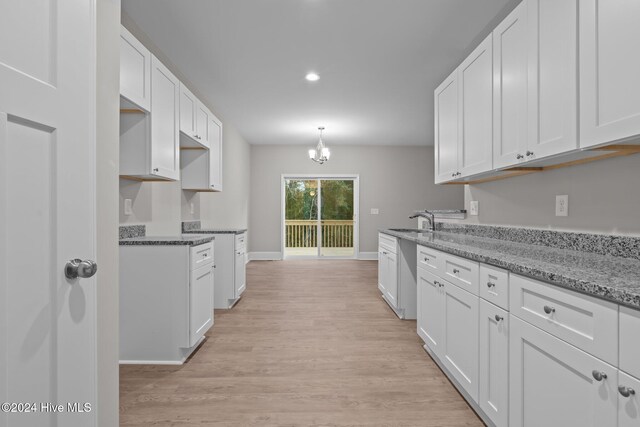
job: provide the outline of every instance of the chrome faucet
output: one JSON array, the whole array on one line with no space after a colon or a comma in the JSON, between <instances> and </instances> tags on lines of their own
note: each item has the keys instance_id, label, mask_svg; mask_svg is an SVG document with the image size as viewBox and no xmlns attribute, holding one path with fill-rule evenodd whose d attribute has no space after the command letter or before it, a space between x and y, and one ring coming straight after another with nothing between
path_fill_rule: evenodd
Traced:
<instances>
[{"instance_id":1,"label":"chrome faucet","mask_svg":"<svg viewBox=\"0 0 640 427\"><path fill-rule=\"evenodd\" d=\"M409 219L413 219L418 217L422 217L428 220L429 222L429 231L435 231L435 214L431 212L426 210L424 211L418 211L413 215L409 216Z\"/></svg>"}]
</instances>

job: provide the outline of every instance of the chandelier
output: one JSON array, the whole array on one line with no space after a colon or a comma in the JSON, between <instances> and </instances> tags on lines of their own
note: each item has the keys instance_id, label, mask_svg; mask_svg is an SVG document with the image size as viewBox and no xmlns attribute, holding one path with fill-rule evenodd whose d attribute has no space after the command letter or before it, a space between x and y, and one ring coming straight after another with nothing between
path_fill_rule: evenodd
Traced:
<instances>
[{"instance_id":1,"label":"chandelier","mask_svg":"<svg viewBox=\"0 0 640 427\"><path fill-rule=\"evenodd\" d=\"M325 128L320 126L318 129L320 133L318 143L315 149L308 149L309 158L315 162L322 164L329 160L330 156L330 150L324 144L322 140L322 133Z\"/></svg>"}]
</instances>

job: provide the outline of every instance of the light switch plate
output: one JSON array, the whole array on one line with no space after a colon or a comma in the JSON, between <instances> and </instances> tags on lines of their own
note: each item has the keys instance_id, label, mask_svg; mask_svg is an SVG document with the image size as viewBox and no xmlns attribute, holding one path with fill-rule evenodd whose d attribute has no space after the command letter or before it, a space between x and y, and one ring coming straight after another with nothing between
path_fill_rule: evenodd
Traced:
<instances>
[{"instance_id":1,"label":"light switch plate","mask_svg":"<svg viewBox=\"0 0 640 427\"><path fill-rule=\"evenodd\" d=\"M128 216L131 215L132 215L132 199L125 199L124 202L124 214Z\"/></svg>"},{"instance_id":2,"label":"light switch plate","mask_svg":"<svg viewBox=\"0 0 640 427\"><path fill-rule=\"evenodd\" d=\"M555 211L555 215L558 216L568 216L568 195L556 195Z\"/></svg>"},{"instance_id":3,"label":"light switch plate","mask_svg":"<svg viewBox=\"0 0 640 427\"><path fill-rule=\"evenodd\" d=\"M479 212L479 202L477 201L470 201L470 205L469 214L474 216L478 216Z\"/></svg>"},{"instance_id":4,"label":"light switch plate","mask_svg":"<svg viewBox=\"0 0 640 427\"><path fill-rule=\"evenodd\" d=\"M370 213L372 215L378 215L379 213L379 209L377 208L371 208Z\"/></svg>"}]
</instances>

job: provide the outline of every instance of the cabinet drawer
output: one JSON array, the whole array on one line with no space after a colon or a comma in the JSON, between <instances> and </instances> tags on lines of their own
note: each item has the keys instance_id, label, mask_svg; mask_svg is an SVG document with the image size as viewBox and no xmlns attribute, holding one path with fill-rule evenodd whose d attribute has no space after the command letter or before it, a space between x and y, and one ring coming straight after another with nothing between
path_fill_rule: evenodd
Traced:
<instances>
[{"instance_id":1,"label":"cabinet drawer","mask_svg":"<svg viewBox=\"0 0 640 427\"><path fill-rule=\"evenodd\" d=\"M246 235L247 234L244 233L236 235L235 240L235 245L236 249L245 248L246 246Z\"/></svg>"},{"instance_id":2,"label":"cabinet drawer","mask_svg":"<svg viewBox=\"0 0 640 427\"><path fill-rule=\"evenodd\" d=\"M443 253L442 256L443 260L442 277L448 280L452 283L473 294L478 296L479 267L479 263L449 254Z\"/></svg>"},{"instance_id":3,"label":"cabinet drawer","mask_svg":"<svg viewBox=\"0 0 640 427\"><path fill-rule=\"evenodd\" d=\"M640 311L625 307L620 307L620 312L619 323L620 331L619 335L620 339L619 350L620 348L619 363L619 368L624 371L640 379ZM636 390L640 397L640 389Z\"/></svg>"},{"instance_id":4,"label":"cabinet drawer","mask_svg":"<svg viewBox=\"0 0 640 427\"><path fill-rule=\"evenodd\" d=\"M616 304L596 299L591 297L516 275L510 275L510 309L511 313L541 329L609 363L617 365L618 357L618 308Z\"/></svg>"},{"instance_id":5,"label":"cabinet drawer","mask_svg":"<svg viewBox=\"0 0 640 427\"><path fill-rule=\"evenodd\" d=\"M213 246L212 242L192 247L190 251L191 265L191 270L196 269L213 262Z\"/></svg>"},{"instance_id":6,"label":"cabinet drawer","mask_svg":"<svg viewBox=\"0 0 640 427\"><path fill-rule=\"evenodd\" d=\"M443 253L434 249L423 246L417 245L417 266L431 272L435 274L442 275L442 261Z\"/></svg>"},{"instance_id":7,"label":"cabinet drawer","mask_svg":"<svg viewBox=\"0 0 640 427\"><path fill-rule=\"evenodd\" d=\"M479 293L482 298L506 310L509 310L509 302L508 298L509 284L509 273L505 270L481 264L480 267Z\"/></svg>"},{"instance_id":8,"label":"cabinet drawer","mask_svg":"<svg viewBox=\"0 0 640 427\"><path fill-rule=\"evenodd\" d=\"M395 237L391 236L381 233L379 233L379 246L394 254L397 253L397 240Z\"/></svg>"}]
</instances>

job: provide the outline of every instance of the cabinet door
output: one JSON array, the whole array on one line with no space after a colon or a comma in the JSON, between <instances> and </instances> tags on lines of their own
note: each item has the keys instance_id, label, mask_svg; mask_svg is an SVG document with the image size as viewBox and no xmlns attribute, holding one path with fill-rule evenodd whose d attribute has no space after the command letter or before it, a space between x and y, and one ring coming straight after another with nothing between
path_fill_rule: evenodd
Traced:
<instances>
[{"instance_id":1,"label":"cabinet door","mask_svg":"<svg viewBox=\"0 0 640 427\"><path fill-rule=\"evenodd\" d=\"M509 320L507 312L484 300L480 299L479 360L480 364L479 371L479 404L481 408L489 417L497 427L508 426L509 370Z\"/></svg>"},{"instance_id":2,"label":"cabinet door","mask_svg":"<svg viewBox=\"0 0 640 427\"><path fill-rule=\"evenodd\" d=\"M120 54L120 95L122 96L145 111L150 111L151 105L150 93L151 89L151 53L127 30L121 25Z\"/></svg>"},{"instance_id":3,"label":"cabinet door","mask_svg":"<svg viewBox=\"0 0 640 427\"><path fill-rule=\"evenodd\" d=\"M444 297L444 283L431 273L419 268L417 272L417 291L418 295L417 306L417 322L418 334L424 341L427 347L437 356L441 359L443 345Z\"/></svg>"},{"instance_id":4,"label":"cabinet door","mask_svg":"<svg viewBox=\"0 0 640 427\"><path fill-rule=\"evenodd\" d=\"M458 84L457 69L434 91L434 129L435 133L434 138L435 182L438 183L449 181L455 179L458 168L458 135L459 129Z\"/></svg>"},{"instance_id":5,"label":"cabinet door","mask_svg":"<svg viewBox=\"0 0 640 427\"><path fill-rule=\"evenodd\" d=\"M479 301L478 297L448 282L444 282L444 319L443 323L444 329L443 350L441 359L449 371L476 403L478 399L478 375L479 363L478 358L479 352L478 343L479 339L478 332Z\"/></svg>"},{"instance_id":6,"label":"cabinet door","mask_svg":"<svg viewBox=\"0 0 640 427\"><path fill-rule=\"evenodd\" d=\"M637 379L619 370L618 384L620 388L619 390L618 403L618 427L636 427L640 425L640 380ZM632 394L630 389L634 390Z\"/></svg>"},{"instance_id":7,"label":"cabinet door","mask_svg":"<svg viewBox=\"0 0 640 427\"><path fill-rule=\"evenodd\" d=\"M636 0L582 0L580 4L579 18L580 72L580 147L587 147L626 138L640 134L640 57L638 50L640 35L640 2Z\"/></svg>"},{"instance_id":8,"label":"cabinet door","mask_svg":"<svg viewBox=\"0 0 640 427\"><path fill-rule=\"evenodd\" d=\"M209 147L209 136L210 116L211 114L206 107L199 100L196 106L195 135L195 137L201 145L205 147Z\"/></svg>"},{"instance_id":9,"label":"cabinet door","mask_svg":"<svg viewBox=\"0 0 640 427\"><path fill-rule=\"evenodd\" d=\"M235 297L239 298L246 288L246 275L245 254L245 250L236 250L235 265Z\"/></svg>"},{"instance_id":10,"label":"cabinet door","mask_svg":"<svg viewBox=\"0 0 640 427\"><path fill-rule=\"evenodd\" d=\"M390 302L394 307L398 308L398 289L397 266L397 255L389 252L386 256L387 261L386 274L386 280L385 284L386 290L386 295Z\"/></svg>"},{"instance_id":11,"label":"cabinet door","mask_svg":"<svg viewBox=\"0 0 640 427\"><path fill-rule=\"evenodd\" d=\"M198 101L197 99L182 82L180 85L180 131L191 138L196 140L196 121Z\"/></svg>"},{"instance_id":12,"label":"cabinet door","mask_svg":"<svg viewBox=\"0 0 640 427\"><path fill-rule=\"evenodd\" d=\"M213 324L213 301L214 283L213 266L209 264L195 270L191 271L190 286L190 312L189 316L190 320L190 346L194 346L203 335Z\"/></svg>"},{"instance_id":13,"label":"cabinet door","mask_svg":"<svg viewBox=\"0 0 640 427\"><path fill-rule=\"evenodd\" d=\"M599 427L616 425L617 411L617 370L604 362L541 330L511 315L510 320L510 427L564 426ZM601 372L607 378L595 379Z\"/></svg>"},{"instance_id":14,"label":"cabinet door","mask_svg":"<svg viewBox=\"0 0 640 427\"><path fill-rule=\"evenodd\" d=\"M151 174L170 179L178 180L180 176L179 139L179 115L180 81L156 58L152 56L152 88L151 111Z\"/></svg>"},{"instance_id":15,"label":"cabinet door","mask_svg":"<svg viewBox=\"0 0 640 427\"><path fill-rule=\"evenodd\" d=\"M489 35L458 68L459 89L458 96L459 119L458 157L458 171L463 177L491 170L493 161L492 149L493 145L493 74L492 35Z\"/></svg>"},{"instance_id":16,"label":"cabinet door","mask_svg":"<svg viewBox=\"0 0 640 427\"><path fill-rule=\"evenodd\" d=\"M493 36L494 111L493 116L494 125L493 152L494 168L501 168L519 163L525 159L527 143L527 15L526 2L522 2L494 29Z\"/></svg>"},{"instance_id":17,"label":"cabinet door","mask_svg":"<svg viewBox=\"0 0 640 427\"><path fill-rule=\"evenodd\" d=\"M383 247L379 247L378 254L378 289L381 291L383 295L386 294L386 286L387 272L386 274L387 266L387 261L386 252Z\"/></svg>"},{"instance_id":18,"label":"cabinet door","mask_svg":"<svg viewBox=\"0 0 640 427\"><path fill-rule=\"evenodd\" d=\"M528 0L526 5L527 9L528 31L528 125L527 151L531 154L526 159L537 159L578 149L577 127L577 99L578 83L577 46L578 18L577 13L579 0Z\"/></svg>"},{"instance_id":19,"label":"cabinet door","mask_svg":"<svg viewBox=\"0 0 640 427\"><path fill-rule=\"evenodd\" d=\"M210 186L212 190L218 191L222 191L222 172L223 168L222 161L222 143L223 139L222 128L222 123L220 122L212 116L209 123L209 166Z\"/></svg>"}]
</instances>

